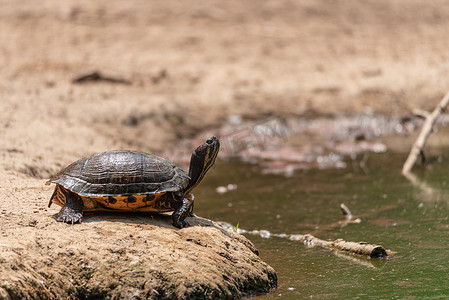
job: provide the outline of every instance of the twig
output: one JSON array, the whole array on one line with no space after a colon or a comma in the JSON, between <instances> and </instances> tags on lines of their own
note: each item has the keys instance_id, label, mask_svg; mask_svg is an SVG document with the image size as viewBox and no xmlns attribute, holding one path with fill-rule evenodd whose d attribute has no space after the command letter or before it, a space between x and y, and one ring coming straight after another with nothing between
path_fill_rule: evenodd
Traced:
<instances>
[{"instance_id":1,"label":"twig","mask_svg":"<svg viewBox=\"0 0 449 300\"><path fill-rule=\"evenodd\" d=\"M353 218L353 216L351 212L347 206L343 203L342 202L340 206L343 216L344 216L346 220L352 220Z\"/></svg>"},{"instance_id":2,"label":"twig","mask_svg":"<svg viewBox=\"0 0 449 300\"><path fill-rule=\"evenodd\" d=\"M437 118L443 113L447 106L449 102L449 91L440 102L431 114L427 116L425 122L421 131L418 137L413 145L409 155L406 161L403 166L402 172L403 176L409 173L413 167L418 157L423 150L423 148L427 140L431 133Z\"/></svg>"},{"instance_id":3,"label":"twig","mask_svg":"<svg viewBox=\"0 0 449 300\"><path fill-rule=\"evenodd\" d=\"M131 83L130 81L122 78L104 75L104 74L97 71L91 73L83 75L77 77L72 80L72 83L78 84L82 84L90 82L100 82L100 81L112 83L130 85Z\"/></svg>"},{"instance_id":4,"label":"twig","mask_svg":"<svg viewBox=\"0 0 449 300\"><path fill-rule=\"evenodd\" d=\"M355 218L347 206L343 203L342 202L340 206L343 216L346 218L344 219L346 220L338 222L342 225L342 227L347 225L348 224L359 224L361 223L361 219L359 218Z\"/></svg>"},{"instance_id":5,"label":"twig","mask_svg":"<svg viewBox=\"0 0 449 300\"><path fill-rule=\"evenodd\" d=\"M336 227L344 227L348 225L349 224L358 224L362 223L360 218L355 218L347 206L343 203L341 203L340 208L344 218L344 220L342 220L321 226L317 229L312 232L312 234L320 234L324 231L326 231Z\"/></svg>"}]
</instances>

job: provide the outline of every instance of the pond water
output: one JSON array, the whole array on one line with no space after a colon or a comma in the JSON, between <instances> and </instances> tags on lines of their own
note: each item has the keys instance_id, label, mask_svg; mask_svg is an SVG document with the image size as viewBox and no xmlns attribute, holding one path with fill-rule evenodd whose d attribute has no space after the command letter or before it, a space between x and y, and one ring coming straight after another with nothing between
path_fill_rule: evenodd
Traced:
<instances>
[{"instance_id":1,"label":"pond water","mask_svg":"<svg viewBox=\"0 0 449 300\"><path fill-rule=\"evenodd\" d=\"M409 181L399 173L407 154L386 153L382 154L370 154L363 169L349 160L345 169L297 171L289 178L278 175L261 175L259 165L237 162L221 162L210 172L200 188L196 190L197 203L195 210L199 216L228 222L248 230L263 229L275 233L300 234L309 233L324 240L341 238L348 241L362 241L383 246L398 253L385 259L362 259L321 248L309 248L300 242L276 237L267 238L251 235L246 235L258 248L262 259L277 271L279 288L259 299L288 299L309 298L332 299L355 298L445 298L449 296L449 198L447 176L449 157L440 157L431 162L429 167L415 170L418 182ZM361 224L336 225L342 218L339 206L344 202L355 216L362 218ZM214 188L230 183L238 185L238 189L219 195Z\"/></svg>"}]
</instances>

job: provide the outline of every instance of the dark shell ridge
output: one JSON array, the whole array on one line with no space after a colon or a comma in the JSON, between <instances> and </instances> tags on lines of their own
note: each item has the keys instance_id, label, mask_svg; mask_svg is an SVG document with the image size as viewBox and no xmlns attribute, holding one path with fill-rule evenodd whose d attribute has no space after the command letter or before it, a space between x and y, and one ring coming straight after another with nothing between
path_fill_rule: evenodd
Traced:
<instances>
[{"instance_id":1,"label":"dark shell ridge","mask_svg":"<svg viewBox=\"0 0 449 300\"><path fill-rule=\"evenodd\" d=\"M65 188L83 196L91 197L142 194L153 194L180 191L186 187L189 181L189 178L186 172L165 159L145 152L122 150L115 150L94 154L78 160L59 172L56 176L50 179L50 181L61 185Z\"/></svg>"}]
</instances>

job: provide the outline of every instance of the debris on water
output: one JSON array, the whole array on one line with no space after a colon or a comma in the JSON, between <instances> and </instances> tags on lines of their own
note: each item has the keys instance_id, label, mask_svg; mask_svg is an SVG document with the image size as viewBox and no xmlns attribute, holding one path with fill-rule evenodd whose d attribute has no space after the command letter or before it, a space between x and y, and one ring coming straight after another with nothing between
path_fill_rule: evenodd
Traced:
<instances>
[{"instance_id":1,"label":"debris on water","mask_svg":"<svg viewBox=\"0 0 449 300\"><path fill-rule=\"evenodd\" d=\"M302 235L291 235L290 234L289 239L293 241L297 241L301 239L302 239Z\"/></svg>"},{"instance_id":2,"label":"debris on water","mask_svg":"<svg viewBox=\"0 0 449 300\"><path fill-rule=\"evenodd\" d=\"M237 184L228 184L227 187L229 191L232 190L236 190L237 188Z\"/></svg>"},{"instance_id":3,"label":"debris on water","mask_svg":"<svg viewBox=\"0 0 449 300\"><path fill-rule=\"evenodd\" d=\"M333 153L331 153L326 155L320 156L318 156L316 160L318 165L319 170L320 169L328 169L334 167L332 168L342 169L346 168L346 164L343 160L343 156Z\"/></svg>"},{"instance_id":4,"label":"debris on water","mask_svg":"<svg viewBox=\"0 0 449 300\"><path fill-rule=\"evenodd\" d=\"M340 206L342 213L345 218L349 220L353 219L353 216L351 212L347 206L343 203L341 203Z\"/></svg>"},{"instance_id":5,"label":"debris on water","mask_svg":"<svg viewBox=\"0 0 449 300\"><path fill-rule=\"evenodd\" d=\"M240 234L246 233L253 235L257 235L263 238L277 237L284 238L294 241L298 241L303 243L309 247L313 247L318 246L334 250L338 250L342 253L353 254L359 255L366 258L383 258L389 256L382 246L373 244L369 244L365 242L352 242L339 239L331 241L322 240L310 234L273 234L267 230L256 230L248 231L237 227L237 228L228 223L223 221L219 221L218 224L227 230L236 232Z\"/></svg>"},{"instance_id":6,"label":"debris on water","mask_svg":"<svg viewBox=\"0 0 449 300\"><path fill-rule=\"evenodd\" d=\"M345 225L349 223L358 224L362 223L360 218L355 218L347 206L343 203L341 203L340 206L341 211L345 219L345 220L341 222L344 226Z\"/></svg>"},{"instance_id":7,"label":"debris on water","mask_svg":"<svg viewBox=\"0 0 449 300\"><path fill-rule=\"evenodd\" d=\"M238 228L236 231L238 234L242 234L247 233L247 231L243 229Z\"/></svg>"},{"instance_id":8,"label":"debris on water","mask_svg":"<svg viewBox=\"0 0 449 300\"><path fill-rule=\"evenodd\" d=\"M384 144L380 142L375 142L361 141L356 143L349 141L345 142L341 142L334 146L335 151L343 155L350 155L355 153L366 152L383 153L387 151L387 146Z\"/></svg>"},{"instance_id":9,"label":"debris on water","mask_svg":"<svg viewBox=\"0 0 449 300\"><path fill-rule=\"evenodd\" d=\"M269 231L265 230L261 230L259 233L259 235L263 238L269 238L271 237L271 233Z\"/></svg>"},{"instance_id":10,"label":"debris on water","mask_svg":"<svg viewBox=\"0 0 449 300\"><path fill-rule=\"evenodd\" d=\"M281 238L286 238L289 236L287 234L283 233L281 234L274 234L274 236Z\"/></svg>"},{"instance_id":11,"label":"debris on water","mask_svg":"<svg viewBox=\"0 0 449 300\"><path fill-rule=\"evenodd\" d=\"M216 188L216 192L220 194L226 193L228 191L226 187L222 186L220 186Z\"/></svg>"},{"instance_id":12,"label":"debris on water","mask_svg":"<svg viewBox=\"0 0 449 300\"><path fill-rule=\"evenodd\" d=\"M223 194L229 191L236 190L237 188L237 184L229 184L226 186L220 186L216 188L216 192L220 194ZM232 204L231 205L232 207Z\"/></svg>"},{"instance_id":13,"label":"debris on water","mask_svg":"<svg viewBox=\"0 0 449 300\"><path fill-rule=\"evenodd\" d=\"M268 161L261 163L261 164L263 168L261 172L264 175L271 174L278 175L282 175L286 177L291 177L293 176L295 171L298 170L303 169L307 169L306 167L302 167L302 165L283 161Z\"/></svg>"}]
</instances>

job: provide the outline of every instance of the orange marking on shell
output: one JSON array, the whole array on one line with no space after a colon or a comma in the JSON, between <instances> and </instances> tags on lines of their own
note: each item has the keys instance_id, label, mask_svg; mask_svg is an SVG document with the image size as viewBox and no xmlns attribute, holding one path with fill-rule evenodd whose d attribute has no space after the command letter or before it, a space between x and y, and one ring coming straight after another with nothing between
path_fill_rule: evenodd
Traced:
<instances>
[{"instance_id":1,"label":"orange marking on shell","mask_svg":"<svg viewBox=\"0 0 449 300\"><path fill-rule=\"evenodd\" d=\"M131 195L136 198L136 202L128 202L128 196L114 196L113 198L117 200L115 203L110 203L109 198L107 197L81 197L83 201L85 211L106 210L133 211L145 211L154 212L169 211L174 210L170 208L158 209L155 208L155 204L158 199L165 193L158 193L160 194L151 195L155 197L149 201L144 201L148 196L139 194L135 195Z\"/></svg>"},{"instance_id":2,"label":"orange marking on shell","mask_svg":"<svg viewBox=\"0 0 449 300\"><path fill-rule=\"evenodd\" d=\"M65 204L65 197L62 196L62 192L58 183L55 188L57 190L55 195L52 199L52 202L57 205L62 206L66 205Z\"/></svg>"}]
</instances>

